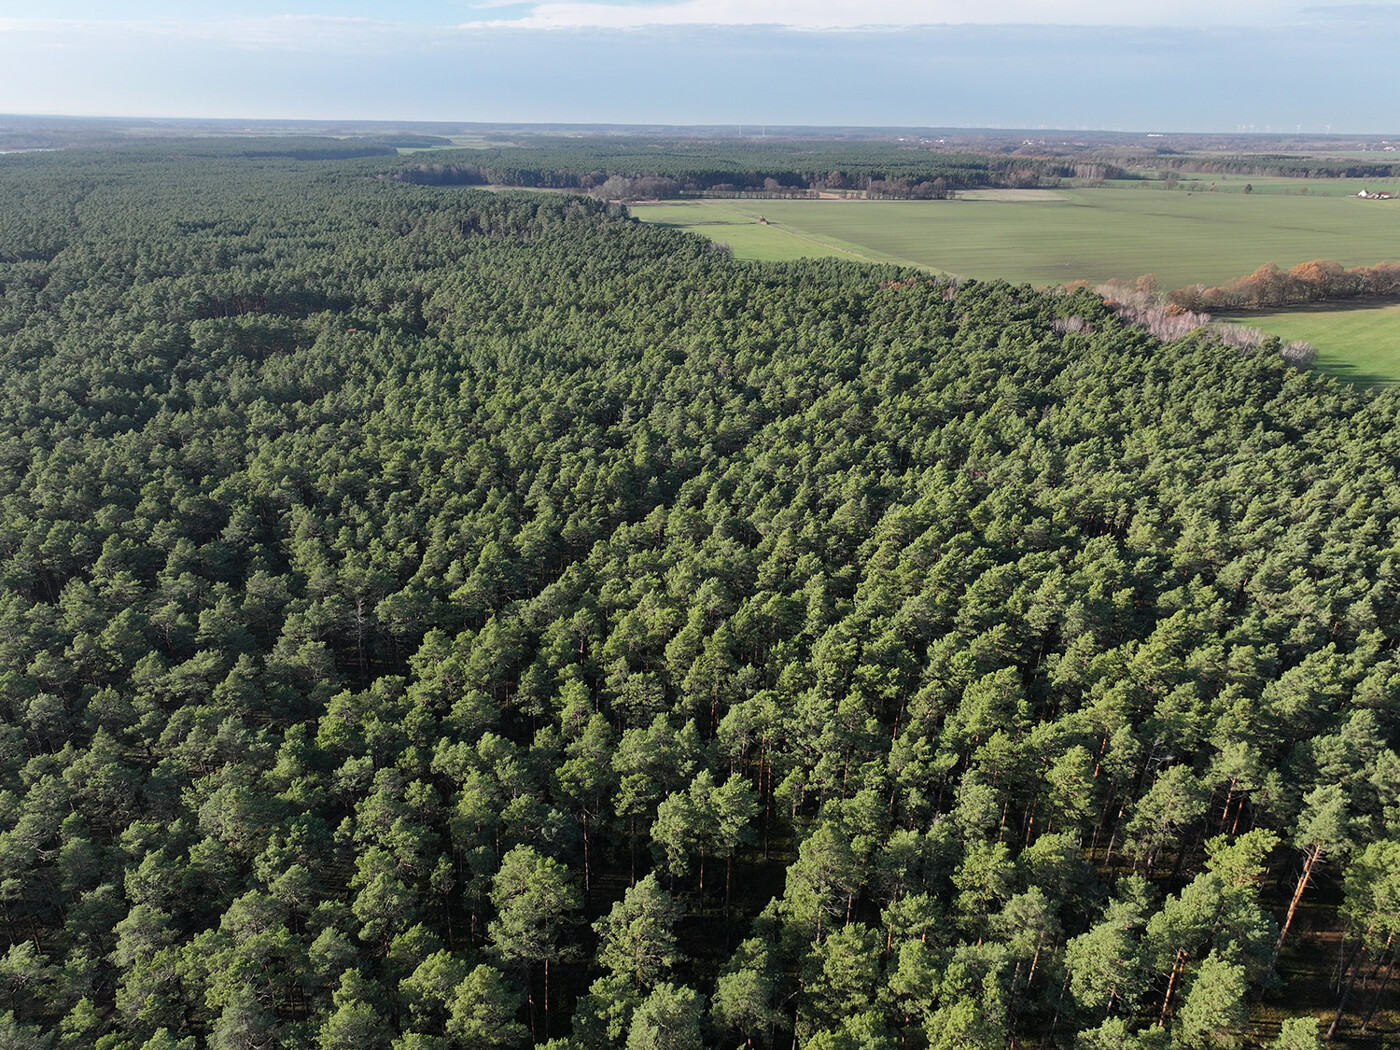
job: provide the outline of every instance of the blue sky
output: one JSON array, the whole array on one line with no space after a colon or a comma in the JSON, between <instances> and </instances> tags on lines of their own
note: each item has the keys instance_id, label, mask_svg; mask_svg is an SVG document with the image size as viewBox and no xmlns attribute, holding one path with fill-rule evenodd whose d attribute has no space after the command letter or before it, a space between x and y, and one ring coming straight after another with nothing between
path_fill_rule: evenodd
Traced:
<instances>
[{"instance_id":1,"label":"blue sky","mask_svg":"<svg viewBox=\"0 0 1400 1050\"><path fill-rule=\"evenodd\" d=\"M248 2L148 0L0 0L0 112L130 116L573 122L1105 128L1184 131L1293 130L1400 134L1396 45L1400 40L1400 1L1371 4L1276 0L981 0L648 0L509 2L483 0L252 0Z\"/></svg>"}]
</instances>

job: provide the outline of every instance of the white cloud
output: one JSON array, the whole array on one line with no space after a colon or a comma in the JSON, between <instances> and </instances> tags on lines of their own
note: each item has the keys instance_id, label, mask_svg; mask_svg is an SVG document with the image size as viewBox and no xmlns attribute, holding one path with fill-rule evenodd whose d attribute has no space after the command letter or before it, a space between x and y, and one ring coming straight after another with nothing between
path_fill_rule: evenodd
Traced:
<instances>
[{"instance_id":1,"label":"white cloud","mask_svg":"<svg viewBox=\"0 0 1400 1050\"><path fill-rule=\"evenodd\" d=\"M246 48L342 47L357 51L386 42L437 39L454 31L583 29L624 30L651 27L721 26L728 27L765 26L797 30L854 30L946 25L1178 26L1191 27L1224 26L1270 27L1322 20L1368 18L1400 12L1400 2L1358 4L1351 0L1296 0L1297 5L1280 5L1274 0L1142 0L1130 5L1117 0L985 0L977 5L961 0L676 0L485 0L447 5L435 0L410 0L397 10L385 3L383 17L351 17L328 14L253 15L230 13L222 0L215 0L200 15L135 18L0 17L0 45L21 38L49 43L107 36L153 39L192 38ZM474 9L485 17L455 25L431 24L451 7ZM341 3L378 13L378 4L362 0L314 0L324 10Z\"/></svg>"},{"instance_id":2,"label":"white cloud","mask_svg":"<svg viewBox=\"0 0 1400 1050\"><path fill-rule=\"evenodd\" d=\"M466 23L463 28L502 28L554 29L577 28L629 29L653 26L717 25L730 26L766 25L809 30L841 30L938 25L1055 25L1140 26L1273 25L1326 18L1331 9L1352 6L1338 0L1323 6L1282 8L1273 0L1237 0L1228 4L1213 0L1145 0L1128 6L1116 0L996 0L975 5L962 0L886 0L873 4L866 0L682 0L664 3L611 3L586 0L549 0L534 5L519 17Z\"/></svg>"}]
</instances>

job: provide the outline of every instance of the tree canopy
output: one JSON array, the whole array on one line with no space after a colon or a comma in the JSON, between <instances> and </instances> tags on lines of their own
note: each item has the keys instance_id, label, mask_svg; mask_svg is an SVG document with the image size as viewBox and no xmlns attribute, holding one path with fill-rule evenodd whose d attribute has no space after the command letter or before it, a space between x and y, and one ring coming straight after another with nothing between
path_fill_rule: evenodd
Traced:
<instances>
[{"instance_id":1,"label":"tree canopy","mask_svg":"<svg viewBox=\"0 0 1400 1050\"><path fill-rule=\"evenodd\" d=\"M0 159L0 933L5 1045L62 1048L381 1046L783 1046L1228 1045L1250 1039L1251 1006L1280 987L1275 958L1290 897L1324 869L1344 882L1344 900L1319 904L1345 934L1341 1026L1373 1026L1395 954L1392 858L1400 831L1395 642L1400 635L1400 403L1195 335L1165 343L1123 321L1099 298L841 263L750 264L595 200L406 184L391 161L67 152Z\"/></svg>"}]
</instances>

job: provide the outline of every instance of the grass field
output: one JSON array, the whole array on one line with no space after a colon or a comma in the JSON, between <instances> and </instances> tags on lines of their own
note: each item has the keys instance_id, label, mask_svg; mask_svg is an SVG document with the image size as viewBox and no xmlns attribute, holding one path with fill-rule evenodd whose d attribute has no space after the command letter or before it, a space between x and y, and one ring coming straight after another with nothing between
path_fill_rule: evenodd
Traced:
<instances>
[{"instance_id":1,"label":"grass field","mask_svg":"<svg viewBox=\"0 0 1400 1050\"><path fill-rule=\"evenodd\" d=\"M641 220L689 230L730 247L737 257L751 260L774 261L835 256L878 262L898 261L876 250L854 243L836 244L806 231L801 223L764 224L760 221L768 204L792 202L715 200L631 206L632 214ZM830 202L808 202L815 206Z\"/></svg>"},{"instance_id":2,"label":"grass field","mask_svg":"<svg viewBox=\"0 0 1400 1050\"><path fill-rule=\"evenodd\" d=\"M1355 196L1360 190L1400 192L1400 179L1351 179L1335 178L1301 179L1296 177L1223 174L1218 175L1182 172L1178 176L1178 186L1175 192L1203 192L1242 193L1247 185L1254 194L1342 197ZM1140 180L1116 180L1108 184L1120 188L1134 188L1142 185ZM1166 189L1165 181L1147 183L1151 188Z\"/></svg>"},{"instance_id":3,"label":"grass field","mask_svg":"<svg viewBox=\"0 0 1400 1050\"><path fill-rule=\"evenodd\" d=\"M1310 194L1169 191L1149 182L1133 189L1099 188L1046 192L969 194L962 200L929 202L836 200L703 200L632 206L636 218L692 230L731 247L740 258L777 259L833 255L870 261L907 264L933 271L1051 286L1083 278L1092 282L1155 273L1162 288L1221 283L1271 261L1286 267L1315 258L1332 258L1350 266L1400 258L1400 201L1368 201Z\"/></svg>"},{"instance_id":4,"label":"grass field","mask_svg":"<svg viewBox=\"0 0 1400 1050\"><path fill-rule=\"evenodd\" d=\"M1390 385L1400 381L1400 303L1331 304L1275 311L1246 313L1218 318L1258 328L1287 341L1302 339L1319 348L1316 368L1352 382L1368 385Z\"/></svg>"}]
</instances>

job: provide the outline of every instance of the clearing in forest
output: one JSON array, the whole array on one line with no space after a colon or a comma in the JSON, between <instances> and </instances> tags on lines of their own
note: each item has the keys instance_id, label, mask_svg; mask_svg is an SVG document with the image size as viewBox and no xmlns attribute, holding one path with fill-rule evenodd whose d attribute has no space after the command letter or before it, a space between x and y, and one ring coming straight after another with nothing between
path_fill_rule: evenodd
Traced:
<instances>
[{"instance_id":1,"label":"clearing in forest","mask_svg":"<svg viewBox=\"0 0 1400 1050\"><path fill-rule=\"evenodd\" d=\"M740 258L783 259L832 255L917 266L931 271L1052 286L1080 279L1095 282L1154 273L1163 289L1196 283L1217 284L1248 273L1267 261L1286 268L1309 259L1330 258L1349 266L1373 264L1393 257L1400 242L1400 202L1369 201L1317 194L1211 192L1202 184L1185 183L1171 191L1156 183L1142 183L1133 189L1102 188L1055 191L969 193L954 201L723 199L632 206L637 219L688 229L730 246Z\"/></svg>"},{"instance_id":2,"label":"clearing in forest","mask_svg":"<svg viewBox=\"0 0 1400 1050\"><path fill-rule=\"evenodd\" d=\"M1258 328L1285 341L1301 339L1318 347L1317 368L1351 382L1368 385L1389 385L1400 381L1400 303L1364 301L1320 304L1268 311L1243 312L1219 319Z\"/></svg>"}]
</instances>

